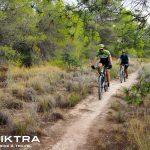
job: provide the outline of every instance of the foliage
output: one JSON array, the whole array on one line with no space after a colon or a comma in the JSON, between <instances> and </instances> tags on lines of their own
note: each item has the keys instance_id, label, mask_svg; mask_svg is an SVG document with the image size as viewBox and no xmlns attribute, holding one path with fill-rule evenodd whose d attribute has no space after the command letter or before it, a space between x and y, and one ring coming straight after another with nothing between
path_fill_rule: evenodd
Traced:
<instances>
[{"instance_id":1,"label":"foliage","mask_svg":"<svg viewBox=\"0 0 150 150\"><path fill-rule=\"evenodd\" d=\"M125 89L125 95L126 93L125 100L130 104L134 104L138 105L142 104L144 99L147 95L148 93L149 95L150 89L150 81L146 81L147 76L145 76L145 77L141 79L139 83L138 83L131 87L133 88L129 89Z\"/></svg>"},{"instance_id":2,"label":"foliage","mask_svg":"<svg viewBox=\"0 0 150 150\"><path fill-rule=\"evenodd\" d=\"M1 65L4 64L8 63L8 61L12 63L14 63L19 64L20 62L20 55L15 52L15 50L10 47L6 45L2 46L0 46L0 55L1 61L0 59L1 62L0 63Z\"/></svg>"},{"instance_id":3,"label":"foliage","mask_svg":"<svg viewBox=\"0 0 150 150\"><path fill-rule=\"evenodd\" d=\"M74 106L79 102L81 98L79 94L77 93L71 93L69 97L69 100L70 106Z\"/></svg>"},{"instance_id":4,"label":"foliage","mask_svg":"<svg viewBox=\"0 0 150 150\"><path fill-rule=\"evenodd\" d=\"M104 43L108 49L112 52L113 56L117 56L123 48L127 50L131 56L141 57L146 56L149 52L150 44L149 40L150 27L143 21L141 16L122 7L120 0L107 1L99 0L94 2L88 1L78 1L78 5L74 6L65 4L62 0L57 1L45 1L47 0L40 1L20 0L19 2L16 0L12 1L8 0L2 1L0 3L0 49L5 52L7 56L7 60L12 61L19 65L29 67L34 64L38 64L45 61L57 60L61 65L65 62L65 66L70 67L75 67L82 64L82 60L91 58L95 53L98 44Z\"/></svg>"},{"instance_id":5,"label":"foliage","mask_svg":"<svg viewBox=\"0 0 150 150\"><path fill-rule=\"evenodd\" d=\"M72 56L68 53L64 53L62 56L63 63L70 68L72 67L76 67L79 66L79 60L75 57Z\"/></svg>"}]
</instances>

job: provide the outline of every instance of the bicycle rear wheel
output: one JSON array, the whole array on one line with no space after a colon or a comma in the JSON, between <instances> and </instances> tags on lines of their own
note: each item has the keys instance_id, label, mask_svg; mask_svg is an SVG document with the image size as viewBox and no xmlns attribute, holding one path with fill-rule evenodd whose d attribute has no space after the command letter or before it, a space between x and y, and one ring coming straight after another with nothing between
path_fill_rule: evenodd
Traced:
<instances>
[{"instance_id":1,"label":"bicycle rear wheel","mask_svg":"<svg viewBox=\"0 0 150 150\"><path fill-rule=\"evenodd\" d=\"M103 77L101 76L99 77L98 86L98 95L100 101L102 99L103 87Z\"/></svg>"}]
</instances>

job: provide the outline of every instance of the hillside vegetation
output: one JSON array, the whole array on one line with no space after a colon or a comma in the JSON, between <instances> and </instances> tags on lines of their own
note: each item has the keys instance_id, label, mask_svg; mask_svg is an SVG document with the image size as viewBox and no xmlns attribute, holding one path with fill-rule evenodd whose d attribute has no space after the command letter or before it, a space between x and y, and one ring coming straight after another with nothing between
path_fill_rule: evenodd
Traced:
<instances>
[{"instance_id":1,"label":"hillside vegetation","mask_svg":"<svg viewBox=\"0 0 150 150\"><path fill-rule=\"evenodd\" d=\"M57 67L51 67L48 65L43 66L35 67L30 69L24 68L13 67L8 71L7 75L6 80L2 82L6 86L1 86L0 93L0 109L1 107L0 116L0 124L3 125L2 128L3 132L7 132L12 134L27 135L33 135L38 134L38 130L42 132L42 126L47 123L52 121L56 121L59 119L63 119L63 110L75 106L78 102L84 98L89 94L92 93L92 87L95 81L95 74L88 71L88 68L83 68L82 70L78 70L74 72L67 72L62 70Z\"/></svg>"},{"instance_id":2,"label":"hillside vegetation","mask_svg":"<svg viewBox=\"0 0 150 150\"><path fill-rule=\"evenodd\" d=\"M67 71L51 65L47 64L44 65L36 66L29 68L21 67L23 68L11 66L10 65L9 69L2 73L1 71L0 92L0 121L1 129L0 133L5 133L13 135L41 135L45 134L44 128L48 124L64 118L64 114L66 113L66 110L73 107L88 96L88 95L93 93L93 87L97 87L97 81L98 75L97 70L93 71L89 65L85 65L85 66L81 68L77 68L73 71ZM116 61L114 61L114 68L111 72L111 78L114 79L118 77L119 65L116 65ZM128 68L131 73L137 69L137 64L133 61L132 67Z\"/></svg>"},{"instance_id":3,"label":"hillside vegetation","mask_svg":"<svg viewBox=\"0 0 150 150\"><path fill-rule=\"evenodd\" d=\"M122 6L123 1L117 0L106 0L108 1L100 0L95 1L85 0L87 1L79 0L77 5L72 5L66 4L61 0L56 1L44 0L39 1L37 0L0 0L0 58L1 64L5 64L10 63L16 65L29 67L35 64L40 64L47 61L60 66L71 67L81 66L82 64L95 55L100 43L104 43L111 52L113 56L117 56L122 49L126 49L131 57L149 57L150 41L149 37L150 35L150 26L146 23L148 15L142 15L142 10L137 8L148 9L147 1L137 4L136 11L130 11Z\"/></svg>"}]
</instances>

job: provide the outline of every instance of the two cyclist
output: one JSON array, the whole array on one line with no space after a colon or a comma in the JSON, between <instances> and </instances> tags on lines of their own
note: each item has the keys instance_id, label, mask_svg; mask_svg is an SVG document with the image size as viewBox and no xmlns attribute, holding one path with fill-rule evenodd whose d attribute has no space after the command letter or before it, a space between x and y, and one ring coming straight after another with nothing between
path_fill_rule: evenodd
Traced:
<instances>
[{"instance_id":1,"label":"two cyclist","mask_svg":"<svg viewBox=\"0 0 150 150\"><path fill-rule=\"evenodd\" d=\"M107 79L108 87L110 86L110 74L109 69L113 68L112 67L112 58L110 53L107 49L106 51L104 44L100 44L99 49L99 50L96 55L96 56L93 61L92 64L91 68L92 67L94 69L95 69L95 65L97 62L98 60L98 63L96 67L97 67L98 71L99 74L100 72L100 71L103 65L106 67L106 75Z\"/></svg>"},{"instance_id":2,"label":"two cyclist","mask_svg":"<svg viewBox=\"0 0 150 150\"><path fill-rule=\"evenodd\" d=\"M113 68L112 67L112 58L110 53L107 49L106 51L104 44L100 44L99 49L99 50L96 55L96 56L93 61L92 63L92 67L91 65L92 69L98 68L96 69L98 69L98 73L100 73L100 71L103 65L106 67L106 74L108 86L109 88L110 82L110 74L109 69ZM120 69L122 65L124 66L125 70L126 78L128 78L128 69L127 71L129 64L130 60L128 55L125 50L122 50L122 54L119 57L118 61L120 65ZM96 66L95 68L95 64L97 64Z\"/></svg>"},{"instance_id":3,"label":"two cyclist","mask_svg":"<svg viewBox=\"0 0 150 150\"><path fill-rule=\"evenodd\" d=\"M120 69L122 65L123 67L124 65L125 71L124 69L126 76L127 80L128 78L128 69L127 71L129 64L130 60L128 55L125 50L122 50L122 53L119 57L118 61L120 65Z\"/></svg>"}]
</instances>

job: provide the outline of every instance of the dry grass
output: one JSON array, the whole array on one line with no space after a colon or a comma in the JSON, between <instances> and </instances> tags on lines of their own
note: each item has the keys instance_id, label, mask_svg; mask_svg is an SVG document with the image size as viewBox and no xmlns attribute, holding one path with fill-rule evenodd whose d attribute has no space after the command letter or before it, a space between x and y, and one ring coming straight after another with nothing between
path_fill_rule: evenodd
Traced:
<instances>
[{"instance_id":1,"label":"dry grass","mask_svg":"<svg viewBox=\"0 0 150 150\"><path fill-rule=\"evenodd\" d=\"M9 123L9 116L6 112L0 111L0 125L5 125Z\"/></svg>"},{"instance_id":2,"label":"dry grass","mask_svg":"<svg viewBox=\"0 0 150 150\"><path fill-rule=\"evenodd\" d=\"M12 84L9 88L9 90L12 94L13 96L21 100L23 100L23 96L25 87L23 85L17 84Z\"/></svg>"},{"instance_id":3,"label":"dry grass","mask_svg":"<svg viewBox=\"0 0 150 150\"><path fill-rule=\"evenodd\" d=\"M150 146L149 136L150 134L150 117L149 115L147 116L143 116L143 117L139 119L140 118L134 118L130 120L129 121L128 132L128 136L129 140L132 144L134 146L138 149L141 150L149 150Z\"/></svg>"},{"instance_id":4,"label":"dry grass","mask_svg":"<svg viewBox=\"0 0 150 150\"><path fill-rule=\"evenodd\" d=\"M56 121L60 119L65 119L61 110L74 106L82 99L86 97L90 93L92 92L90 85L92 83L96 83L95 74L89 73L89 68L85 68L84 70L76 70L76 72L66 72L56 67L45 65L42 66L40 66L29 68L21 68L10 66L10 67L7 73L7 86L0 90L0 109L9 109L11 115L10 120L8 117L9 123L2 120L7 120L7 115L1 115L3 119L1 120L2 124L6 124L8 129L11 134L17 135L26 135L39 134L40 128L43 123L43 118L45 122ZM30 111L33 109L34 113Z\"/></svg>"},{"instance_id":5,"label":"dry grass","mask_svg":"<svg viewBox=\"0 0 150 150\"><path fill-rule=\"evenodd\" d=\"M43 121L44 120L46 122L55 122L59 120L64 120L64 117L62 111L59 109L53 109L53 111L44 113Z\"/></svg>"},{"instance_id":6,"label":"dry grass","mask_svg":"<svg viewBox=\"0 0 150 150\"><path fill-rule=\"evenodd\" d=\"M69 102L71 107L75 106L81 99L81 98L80 94L76 93L71 93L69 97Z\"/></svg>"},{"instance_id":7,"label":"dry grass","mask_svg":"<svg viewBox=\"0 0 150 150\"><path fill-rule=\"evenodd\" d=\"M56 93L54 98L55 102L55 107L64 108L70 107L69 106L69 102L67 97L68 96L61 93Z\"/></svg>"},{"instance_id":8,"label":"dry grass","mask_svg":"<svg viewBox=\"0 0 150 150\"><path fill-rule=\"evenodd\" d=\"M7 101L4 103L4 107L8 109L14 109L19 110L23 109L23 102L19 101L21 100L14 99L12 100Z\"/></svg>"},{"instance_id":9,"label":"dry grass","mask_svg":"<svg viewBox=\"0 0 150 150\"><path fill-rule=\"evenodd\" d=\"M39 134L39 130L40 126L39 120L37 114L33 112L27 112L23 114L22 115L20 118L12 118L11 122L9 124L9 129L11 134L14 135L29 135L31 136Z\"/></svg>"},{"instance_id":10,"label":"dry grass","mask_svg":"<svg viewBox=\"0 0 150 150\"><path fill-rule=\"evenodd\" d=\"M46 112L52 110L52 107L53 109L55 104L53 98L51 95L49 95L47 96L40 97L37 108L37 112Z\"/></svg>"}]
</instances>

